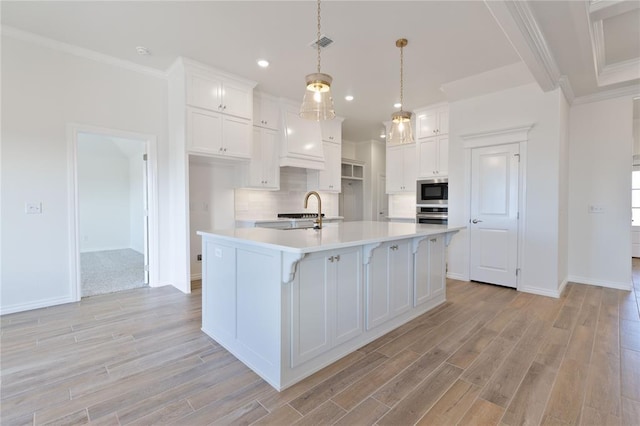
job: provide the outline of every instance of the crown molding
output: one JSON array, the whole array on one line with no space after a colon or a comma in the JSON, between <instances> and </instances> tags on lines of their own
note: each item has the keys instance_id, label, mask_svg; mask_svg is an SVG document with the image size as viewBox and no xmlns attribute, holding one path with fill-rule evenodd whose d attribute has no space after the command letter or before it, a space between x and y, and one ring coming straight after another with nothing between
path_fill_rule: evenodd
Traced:
<instances>
[{"instance_id":1,"label":"crown molding","mask_svg":"<svg viewBox=\"0 0 640 426\"><path fill-rule=\"evenodd\" d=\"M575 96L575 95L568 77L566 75L562 75L564 76L561 76L558 83L569 105L570 105L574 102Z\"/></svg>"},{"instance_id":2,"label":"crown molding","mask_svg":"<svg viewBox=\"0 0 640 426\"><path fill-rule=\"evenodd\" d=\"M602 92L599 92L588 95L578 97L574 99L573 104L574 105L584 104L622 97L631 96L640 96L640 85L632 85L623 87Z\"/></svg>"},{"instance_id":3,"label":"crown molding","mask_svg":"<svg viewBox=\"0 0 640 426\"><path fill-rule=\"evenodd\" d=\"M9 26L2 25L1 31L3 37L7 37L31 43L54 50L113 66L162 79L166 79L168 75L164 72L153 68L147 67L128 61L77 46L58 41Z\"/></svg>"},{"instance_id":4,"label":"crown molding","mask_svg":"<svg viewBox=\"0 0 640 426\"><path fill-rule=\"evenodd\" d=\"M485 0L485 4L490 11L520 57L527 66L543 91L549 91L557 89L561 74L551 51L527 2L523 1L489 0Z\"/></svg>"},{"instance_id":5,"label":"crown molding","mask_svg":"<svg viewBox=\"0 0 640 426\"><path fill-rule=\"evenodd\" d=\"M514 127L477 132L468 134L460 135L463 140L463 148L467 149L518 142L523 142L528 140L528 132L536 124L534 123Z\"/></svg>"}]
</instances>

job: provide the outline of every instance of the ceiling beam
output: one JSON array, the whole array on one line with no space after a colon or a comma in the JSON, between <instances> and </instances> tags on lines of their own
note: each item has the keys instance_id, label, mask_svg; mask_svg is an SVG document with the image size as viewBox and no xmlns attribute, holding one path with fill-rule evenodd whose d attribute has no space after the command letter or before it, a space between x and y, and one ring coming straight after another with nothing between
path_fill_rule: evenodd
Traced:
<instances>
[{"instance_id":1,"label":"ceiling beam","mask_svg":"<svg viewBox=\"0 0 640 426\"><path fill-rule=\"evenodd\" d=\"M593 1L588 5L591 18L594 21L607 19L640 8L640 2L636 1L622 0L600 0L596 1Z\"/></svg>"}]
</instances>

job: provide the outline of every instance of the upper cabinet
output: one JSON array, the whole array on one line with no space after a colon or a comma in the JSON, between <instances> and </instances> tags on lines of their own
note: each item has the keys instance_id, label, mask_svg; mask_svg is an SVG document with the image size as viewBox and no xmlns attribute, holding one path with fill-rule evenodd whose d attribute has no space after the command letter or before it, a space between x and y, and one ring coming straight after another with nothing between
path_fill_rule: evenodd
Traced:
<instances>
[{"instance_id":1,"label":"upper cabinet","mask_svg":"<svg viewBox=\"0 0 640 426\"><path fill-rule=\"evenodd\" d=\"M174 138L172 145L176 149L187 153L234 160L247 160L251 159L253 112L253 89L257 83L217 71L198 62L180 57L169 70L169 123L170 131Z\"/></svg>"},{"instance_id":2,"label":"upper cabinet","mask_svg":"<svg viewBox=\"0 0 640 426\"><path fill-rule=\"evenodd\" d=\"M386 157L386 191L388 194L401 193L415 193L416 187L416 144L397 144L392 146L387 146Z\"/></svg>"},{"instance_id":3,"label":"upper cabinet","mask_svg":"<svg viewBox=\"0 0 640 426\"><path fill-rule=\"evenodd\" d=\"M269 95L258 92L254 92L253 115L253 122L254 126L276 130L280 129L280 105L278 99Z\"/></svg>"},{"instance_id":4,"label":"upper cabinet","mask_svg":"<svg viewBox=\"0 0 640 426\"><path fill-rule=\"evenodd\" d=\"M448 124L449 120L448 106L439 106L423 110L416 111L416 136L418 139L440 135L447 135L449 128Z\"/></svg>"},{"instance_id":5,"label":"upper cabinet","mask_svg":"<svg viewBox=\"0 0 640 426\"><path fill-rule=\"evenodd\" d=\"M322 140L326 142L341 144L342 140L342 125L343 119L339 117L336 117L332 120L328 120L320 122L322 136Z\"/></svg>"},{"instance_id":6,"label":"upper cabinet","mask_svg":"<svg viewBox=\"0 0 640 426\"><path fill-rule=\"evenodd\" d=\"M234 80L229 78L225 78L212 73L205 73L197 71L187 71L187 103L192 106L206 109L251 120L253 115L253 87Z\"/></svg>"},{"instance_id":7,"label":"upper cabinet","mask_svg":"<svg viewBox=\"0 0 640 426\"><path fill-rule=\"evenodd\" d=\"M416 130L418 157L418 178L442 177L448 175L448 161L449 139L448 132L449 128L448 121L449 115L447 106L440 105L435 107L416 111Z\"/></svg>"}]
</instances>

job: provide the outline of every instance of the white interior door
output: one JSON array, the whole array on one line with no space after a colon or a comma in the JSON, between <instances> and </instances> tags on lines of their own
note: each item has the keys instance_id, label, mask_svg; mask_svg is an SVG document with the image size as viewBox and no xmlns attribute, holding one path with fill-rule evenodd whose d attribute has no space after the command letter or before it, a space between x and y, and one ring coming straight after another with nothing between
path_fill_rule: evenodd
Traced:
<instances>
[{"instance_id":1,"label":"white interior door","mask_svg":"<svg viewBox=\"0 0 640 426\"><path fill-rule=\"evenodd\" d=\"M518 144L511 144L472 149L471 180L470 266L470 280L491 283L515 288L517 284L518 210L519 148Z\"/></svg>"},{"instance_id":2,"label":"white interior door","mask_svg":"<svg viewBox=\"0 0 640 426\"><path fill-rule=\"evenodd\" d=\"M632 173L632 224L631 229L632 251L632 257L640 257L640 166L634 165Z\"/></svg>"},{"instance_id":3,"label":"white interior door","mask_svg":"<svg viewBox=\"0 0 640 426\"><path fill-rule=\"evenodd\" d=\"M386 176L381 174L378 177L378 185L377 208L378 216L376 220L374 217L374 220L381 221L387 221L388 211L388 195L386 191Z\"/></svg>"}]
</instances>

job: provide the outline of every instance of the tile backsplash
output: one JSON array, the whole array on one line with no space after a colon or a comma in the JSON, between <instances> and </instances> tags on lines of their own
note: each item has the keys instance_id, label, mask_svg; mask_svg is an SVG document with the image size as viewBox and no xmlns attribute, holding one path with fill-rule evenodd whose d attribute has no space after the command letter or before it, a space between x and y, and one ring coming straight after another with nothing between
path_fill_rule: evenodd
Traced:
<instances>
[{"instance_id":1,"label":"tile backsplash","mask_svg":"<svg viewBox=\"0 0 640 426\"><path fill-rule=\"evenodd\" d=\"M280 191L271 191L240 189L235 189L235 220L259 220L276 218L278 213L317 212L317 202L315 197L309 198L309 209L304 209L304 198L307 192L307 173L306 169L290 167L281 167L280 172ZM319 192L322 200L322 210L325 216L338 216L339 194Z\"/></svg>"}]
</instances>

